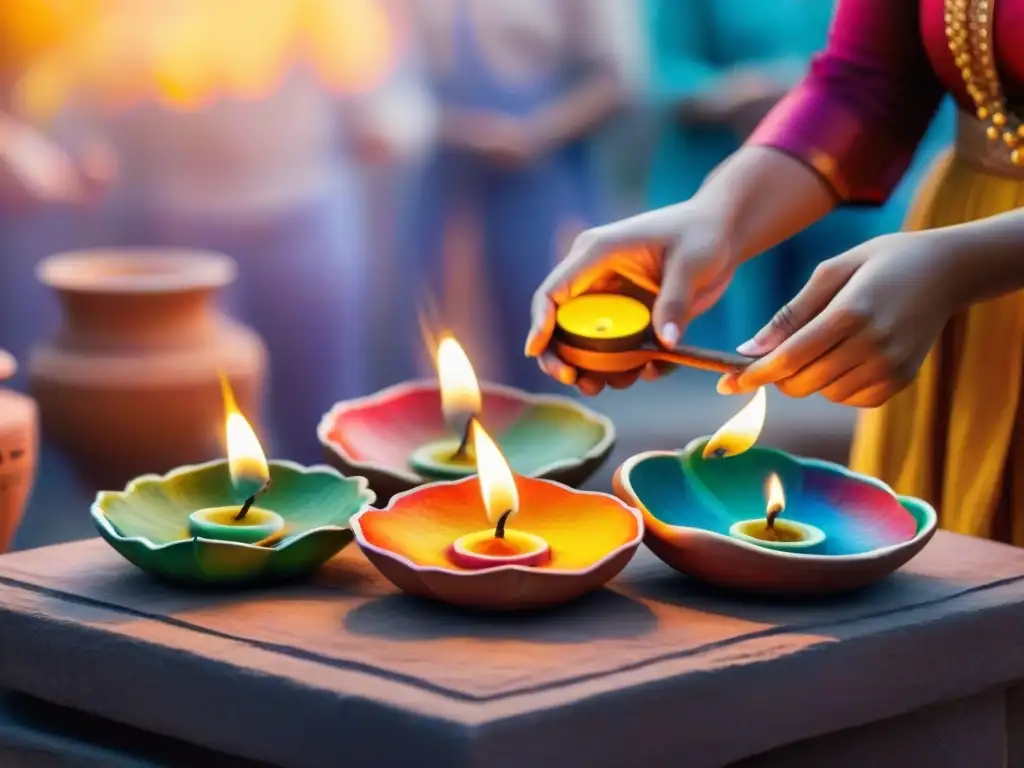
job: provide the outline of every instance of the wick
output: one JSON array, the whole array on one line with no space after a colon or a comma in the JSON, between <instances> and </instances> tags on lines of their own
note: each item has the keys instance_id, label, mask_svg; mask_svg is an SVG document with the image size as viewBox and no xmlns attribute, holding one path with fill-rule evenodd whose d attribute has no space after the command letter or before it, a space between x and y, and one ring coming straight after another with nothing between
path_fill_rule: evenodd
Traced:
<instances>
[{"instance_id":1,"label":"wick","mask_svg":"<svg viewBox=\"0 0 1024 768\"><path fill-rule=\"evenodd\" d=\"M714 450L712 454L713 457L718 459L725 458L727 454L727 449L724 447L719 447Z\"/></svg>"},{"instance_id":2,"label":"wick","mask_svg":"<svg viewBox=\"0 0 1024 768\"><path fill-rule=\"evenodd\" d=\"M773 530L776 518L780 515L783 510L782 505L774 504L768 508L766 515L766 525L769 530Z\"/></svg>"},{"instance_id":3,"label":"wick","mask_svg":"<svg viewBox=\"0 0 1024 768\"><path fill-rule=\"evenodd\" d=\"M266 482L253 494L247 498L238 512L233 519L236 522L243 520L259 496L260 496L268 490L271 485L271 480L268 478Z\"/></svg>"},{"instance_id":4,"label":"wick","mask_svg":"<svg viewBox=\"0 0 1024 768\"><path fill-rule=\"evenodd\" d=\"M504 539L505 535L505 525L512 512L512 508L504 512L499 519L495 531L495 538L500 539Z\"/></svg>"},{"instance_id":5,"label":"wick","mask_svg":"<svg viewBox=\"0 0 1024 768\"><path fill-rule=\"evenodd\" d=\"M451 460L456 462L466 459L473 426L476 416L472 415L468 420L460 443L457 449L452 455Z\"/></svg>"}]
</instances>

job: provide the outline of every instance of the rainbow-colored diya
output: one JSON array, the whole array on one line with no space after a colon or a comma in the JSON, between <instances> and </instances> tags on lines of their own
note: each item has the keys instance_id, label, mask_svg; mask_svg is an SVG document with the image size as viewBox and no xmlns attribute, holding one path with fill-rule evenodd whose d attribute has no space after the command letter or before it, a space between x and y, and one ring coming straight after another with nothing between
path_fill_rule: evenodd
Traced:
<instances>
[{"instance_id":1,"label":"rainbow-colored diya","mask_svg":"<svg viewBox=\"0 0 1024 768\"><path fill-rule=\"evenodd\" d=\"M384 576L405 592L465 607L489 610L535 609L571 601L604 585L624 568L638 548L644 532L641 514L611 495L576 490L554 481L514 475L495 442L479 424L472 420L470 430L479 476L430 483L394 496L384 510L371 508L354 516L351 523L359 547Z\"/></svg>"},{"instance_id":2,"label":"rainbow-colored diya","mask_svg":"<svg viewBox=\"0 0 1024 768\"><path fill-rule=\"evenodd\" d=\"M417 381L396 385L369 397L339 402L322 419L317 432L329 463L345 474L365 475L381 500L431 481L468 477L476 472L475 458L467 438L469 421L476 419L495 436L507 461L518 476L550 478L574 487L584 482L604 461L614 445L615 431L610 420L567 397L530 394L510 387L478 383L470 361L454 338L444 337L437 348L438 381Z\"/></svg>"},{"instance_id":3,"label":"rainbow-colored diya","mask_svg":"<svg viewBox=\"0 0 1024 768\"><path fill-rule=\"evenodd\" d=\"M832 463L793 456L782 451L754 446L765 418L765 392L760 389L749 403L713 436L696 439L680 452L654 451L631 457L617 469L614 480L616 495L643 511L646 544L663 561L683 573L720 586L750 592L786 595L808 595L840 592L866 586L904 565L926 545L936 529L937 515L930 505L918 499L897 495L885 484Z\"/></svg>"},{"instance_id":4,"label":"rainbow-colored diya","mask_svg":"<svg viewBox=\"0 0 1024 768\"><path fill-rule=\"evenodd\" d=\"M354 538L348 520L376 500L364 477L344 477L328 466L304 467L289 461L267 461L254 431L238 409L226 380L222 379L226 412L228 459L178 468L165 475L146 475L131 481L123 491L100 491L90 511L101 536L131 563L156 576L179 583L201 585L266 583L302 577L316 570Z\"/></svg>"}]
</instances>

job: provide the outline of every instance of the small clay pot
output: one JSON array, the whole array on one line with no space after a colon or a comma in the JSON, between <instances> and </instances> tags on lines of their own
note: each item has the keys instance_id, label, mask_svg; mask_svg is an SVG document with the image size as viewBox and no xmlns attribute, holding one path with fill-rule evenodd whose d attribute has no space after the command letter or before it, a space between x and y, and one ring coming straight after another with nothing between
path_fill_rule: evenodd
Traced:
<instances>
[{"instance_id":1,"label":"small clay pot","mask_svg":"<svg viewBox=\"0 0 1024 768\"><path fill-rule=\"evenodd\" d=\"M257 429L266 364L266 348L256 333L224 315L215 304L217 293L236 278L236 264L226 255L203 251L130 249L74 252L56 255L43 260L38 269L39 280L56 291L62 307L63 323L56 337L33 350L29 364L31 387L39 405L44 435L67 453L92 488L121 488L131 478L224 456L224 415L218 371L227 374L243 413Z\"/></svg>"},{"instance_id":2,"label":"small clay pot","mask_svg":"<svg viewBox=\"0 0 1024 768\"><path fill-rule=\"evenodd\" d=\"M38 418L36 405L32 398L0 387L0 553L9 549L21 520L32 489L36 469L38 438ZM15 372L16 366L13 357L0 349L0 381L7 379Z\"/></svg>"}]
</instances>

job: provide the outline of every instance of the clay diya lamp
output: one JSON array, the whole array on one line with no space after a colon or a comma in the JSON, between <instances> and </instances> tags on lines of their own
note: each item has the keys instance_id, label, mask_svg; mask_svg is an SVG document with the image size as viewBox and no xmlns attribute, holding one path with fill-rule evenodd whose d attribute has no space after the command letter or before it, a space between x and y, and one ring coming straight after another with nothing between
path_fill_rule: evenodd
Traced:
<instances>
[{"instance_id":1,"label":"clay diya lamp","mask_svg":"<svg viewBox=\"0 0 1024 768\"><path fill-rule=\"evenodd\" d=\"M918 499L897 495L883 483L833 463L794 456L783 451L754 446L765 418L765 394L762 390L714 436L696 439L679 452L656 451L632 456L617 469L613 482L617 496L640 509L645 519L645 542L659 558L683 573L719 586L752 593L783 595L815 595L836 593L867 586L896 570L921 551L934 534L938 517L932 507Z\"/></svg>"},{"instance_id":2,"label":"clay diya lamp","mask_svg":"<svg viewBox=\"0 0 1024 768\"><path fill-rule=\"evenodd\" d=\"M13 540L22 518L31 492L36 471L38 438L38 411L35 401L31 397L0 387L0 553L7 551ZM4 350L0 350L0 383L13 375L17 368L14 358Z\"/></svg>"},{"instance_id":3,"label":"clay diya lamp","mask_svg":"<svg viewBox=\"0 0 1024 768\"><path fill-rule=\"evenodd\" d=\"M470 419L478 419L495 438L516 475L553 479L571 486L582 484L603 463L613 446L616 432L610 420L569 398L534 394L495 384L479 384L469 360L455 338L444 337L436 349L438 380L402 383L368 397L338 403L322 419L317 432L329 463L344 473L366 476L382 501L427 482L470 476L476 472L473 448L466 437Z\"/></svg>"},{"instance_id":4,"label":"clay diya lamp","mask_svg":"<svg viewBox=\"0 0 1024 768\"><path fill-rule=\"evenodd\" d=\"M352 540L350 517L368 507L376 499L365 478L343 476L328 466L304 467L289 461L267 461L252 427L239 410L224 378L228 459L178 468L164 475L147 475L131 480L123 492L100 491L90 510L101 536L129 561L154 575L179 583L202 585L267 583L303 577L316 570Z\"/></svg>"},{"instance_id":5,"label":"clay diya lamp","mask_svg":"<svg viewBox=\"0 0 1024 768\"><path fill-rule=\"evenodd\" d=\"M723 373L739 371L751 362L751 358L734 354L682 345L668 351L657 343L651 328L651 312L643 302L628 296L617 294L584 294L562 303L558 308L552 349L563 361L577 368L593 372L609 374L628 372L641 368L648 362L664 362Z\"/></svg>"},{"instance_id":6,"label":"clay diya lamp","mask_svg":"<svg viewBox=\"0 0 1024 768\"><path fill-rule=\"evenodd\" d=\"M437 481L394 496L387 508L366 510L352 517L352 527L360 548L385 577L405 592L465 607L487 610L534 609L567 602L599 588L623 569L637 549L644 533L641 513L609 495L575 490L553 481L515 475L486 431L473 421L472 443L480 475L449 481Z\"/></svg>"}]
</instances>

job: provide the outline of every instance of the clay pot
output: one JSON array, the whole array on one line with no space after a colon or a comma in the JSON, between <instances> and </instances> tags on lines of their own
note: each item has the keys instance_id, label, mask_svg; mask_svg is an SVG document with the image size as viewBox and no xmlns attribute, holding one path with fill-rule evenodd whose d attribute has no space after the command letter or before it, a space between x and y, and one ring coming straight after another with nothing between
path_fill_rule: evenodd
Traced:
<instances>
[{"instance_id":1,"label":"clay pot","mask_svg":"<svg viewBox=\"0 0 1024 768\"><path fill-rule=\"evenodd\" d=\"M38 437L38 423L36 403L29 397L0 387L0 553L9 549L21 520L32 488L36 469ZM0 381L7 379L15 372L15 359L0 349Z\"/></svg>"},{"instance_id":2,"label":"clay pot","mask_svg":"<svg viewBox=\"0 0 1024 768\"><path fill-rule=\"evenodd\" d=\"M69 455L91 487L117 489L139 474L166 472L174 467L224 456L224 414L218 375L221 370L229 377L242 411L257 430L267 352L260 338L251 330L228 318L217 308L214 299L236 276L236 266L229 257L211 252L133 249L73 252L49 257L39 265L38 279L56 291L62 306L63 324L55 338L33 350L29 364L31 387L41 411L43 434Z\"/></svg>"}]
</instances>

